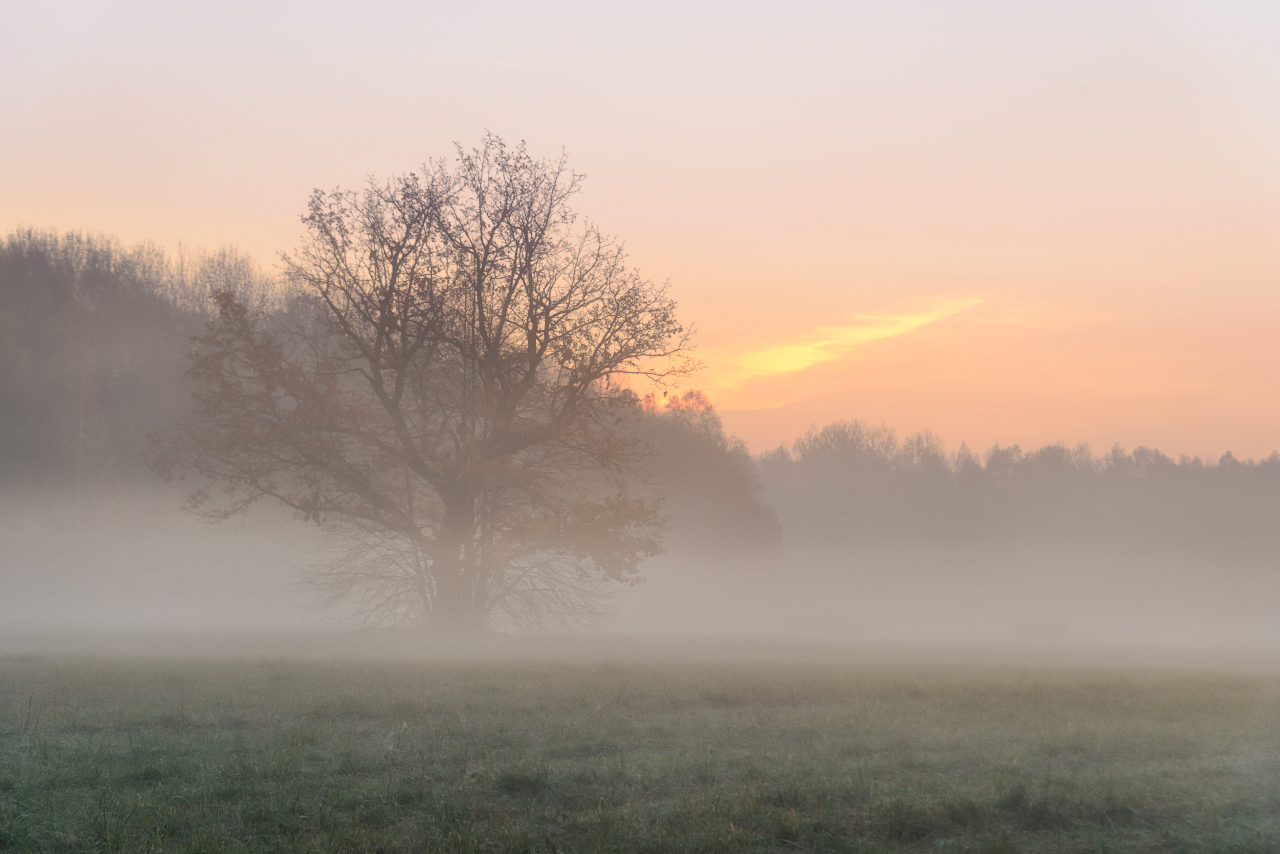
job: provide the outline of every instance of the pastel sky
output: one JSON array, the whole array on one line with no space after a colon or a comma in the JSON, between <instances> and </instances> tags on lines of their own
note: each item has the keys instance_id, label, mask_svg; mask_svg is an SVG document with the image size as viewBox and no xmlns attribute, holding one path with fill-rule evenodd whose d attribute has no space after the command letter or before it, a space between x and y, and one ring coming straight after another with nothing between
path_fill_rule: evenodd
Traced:
<instances>
[{"instance_id":1,"label":"pastel sky","mask_svg":"<svg viewBox=\"0 0 1280 854\"><path fill-rule=\"evenodd\" d=\"M296 241L307 192L402 172L491 130L550 156L564 148L589 181L577 207L628 244L634 263L653 279L669 279L707 367L690 382L716 401L728 425L761 451L837 417L885 423L903 433L929 428L949 445L1146 444L1175 454L1263 456L1280 447L1280 50L1280 4L1239 0L807 3L330 3L0 2L0 231L22 226L100 231L170 247L236 245L267 264Z\"/></svg>"}]
</instances>

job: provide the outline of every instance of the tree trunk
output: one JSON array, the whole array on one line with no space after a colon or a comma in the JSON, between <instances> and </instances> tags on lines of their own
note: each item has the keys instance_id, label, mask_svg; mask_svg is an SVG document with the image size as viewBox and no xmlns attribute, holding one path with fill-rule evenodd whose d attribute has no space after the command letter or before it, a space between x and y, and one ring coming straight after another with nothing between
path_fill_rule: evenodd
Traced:
<instances>
[{"instance_id":1,"label":"tree trunk","mask_svg":"<svg viewBox=\"0 0 1280 854\"><path fill-rule=\"evenodd\" d=\"M457 573L437 574L435 595L430 623L432 630L447 634L473 634L483 629L483 617L476 614L465 584L466 579Z\"/></svg>"},{"instance_id":2,"label":"tree trunk","mask_svg":"<svg viewBox=\"0 0 1280 854\"><path fill-rule=\"evenodd\" d=\"M478 610L471 590L471 568L468 559L469 552L468 545L474 536L474 502L464 492L442 496L444 511L440 536L442 558L433 564L435 594L430 623L434 630L450 634L473 634L484 630L485 614Z\"/></svg>"}]
</instances>

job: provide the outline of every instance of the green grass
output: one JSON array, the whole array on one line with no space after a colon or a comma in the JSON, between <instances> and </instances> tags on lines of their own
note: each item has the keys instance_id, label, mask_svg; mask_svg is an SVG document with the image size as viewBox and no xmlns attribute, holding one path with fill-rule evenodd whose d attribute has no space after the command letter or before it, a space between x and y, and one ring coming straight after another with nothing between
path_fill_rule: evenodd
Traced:
<instances>
[{"instance_id":1,"label":"green grass","mask_svg":"<svg viewBox=\"0 0 1280 854\"><path fill-rule=\"evenodd\" d=\"M275 663L0 657L0 851L171 851L1155 851L1280 852L1280 682L1273 676L1159 671L697 663Z\"/></svg>"}]
</instances>

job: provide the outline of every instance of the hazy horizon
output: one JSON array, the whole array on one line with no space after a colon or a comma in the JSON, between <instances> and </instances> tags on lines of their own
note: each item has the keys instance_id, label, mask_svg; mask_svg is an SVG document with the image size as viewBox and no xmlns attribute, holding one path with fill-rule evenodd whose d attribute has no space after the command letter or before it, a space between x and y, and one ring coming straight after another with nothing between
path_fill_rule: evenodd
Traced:
<instances>
[{"instance_id":1,"label":"hazy horizon","mask_svg":"<svg viewBox=\"0 0 1280 854\"><path fill-rule=\"evenodd\" d=\"M617 593L611 632L762 634L864 642L1280 644L1267 616L1280 604L1276 585L1280 367L1280 11L1251 2L938 3L654 4L629 9L560 2L534 4L224 4L218 7L83 0L64 5L8 4L0 12L0 70L12 84L0 141L0 234L5 234L0 387L10 408L0 418L0 621L27 626L261 627L317 624L296 580L320 548L306 528L276 512L211 529L178 512L182 496L141 467L145 433L177 426L193 389L181 370L211 281L259 292L302 238L309 193L394 178L495 135L587 175L573 210L627 245L627 266L668 289L703 367L671 388L702 391L716 411L645 416L662 449L672 525L670 553L645 564L649 582ZM60 234L102 234L103 266L82 282ZM846 432L829 459L773 454L827 428ZM97 313L80 291L94 286L120 299Z\"/></svg>"}]
</instances>

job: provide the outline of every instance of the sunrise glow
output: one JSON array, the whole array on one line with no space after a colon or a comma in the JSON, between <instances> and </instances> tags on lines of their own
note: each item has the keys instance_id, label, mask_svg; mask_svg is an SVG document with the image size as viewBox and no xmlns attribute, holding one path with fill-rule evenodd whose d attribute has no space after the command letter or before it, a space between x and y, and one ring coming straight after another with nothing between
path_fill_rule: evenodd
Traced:
<instances>
[{"instance_id":1,"label":"sunrise glow","mask_svg":"<svg viewBox=\"0 0 1280 854\"><path fill-rule=\"evenodd\" d=\"M1121 4L996 7L809 4L786 15L762 6L739 9L729 30L721 10L680 6L542 12L510 3L489 9L396 6L362 16L319 5L302 21L281 6L255 8L251 28L222 12L152 2L122 16L97 3L15 9L0 32L0 67L13 85L7 120L23 132L0 135L0 225L103 232L160 246L239 247L270 269L297 241L309 192L412 171L491 130L545 157L561 153L588 178L574 208L626 244L630 263L653 280L668 280L705 369L683 382L708 393L733 429L757 449L790 440L816 422L855 417L905 430L931 429L951 442L1157 443L1171 453L1265 455L1280 446L1280 286L1280 64L1273 49L1274 16L1263 7L1226 14L1206 3ZM387 19L405 31L487 33L483 57L454 39L427 40L402 56L381 50ZM334 38L342 51L316 50Z\"/></svg>"},{"instance_id":2,"label":"sunrise glow","mask_svg":"<svg viewBox=\"0 0 1280 854\"><path fill-rule=\"evenodd\" d=\"M907 313L853 315L844 324L820 327L797 341L774 344L740 353L726 352L703 354L709 363L707 377L709 381L729 388L752 379L803 370L819 363L838 359L847 355L858 345L912 332L943 318L956 314L980 302L975 298L944 301Z\"/></svg>"}]
</instances>

